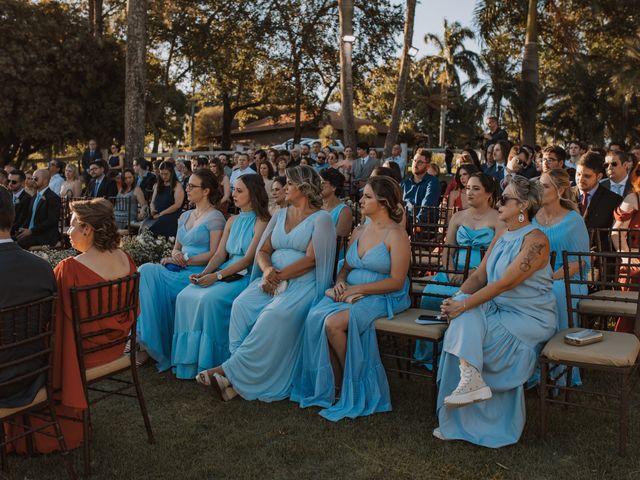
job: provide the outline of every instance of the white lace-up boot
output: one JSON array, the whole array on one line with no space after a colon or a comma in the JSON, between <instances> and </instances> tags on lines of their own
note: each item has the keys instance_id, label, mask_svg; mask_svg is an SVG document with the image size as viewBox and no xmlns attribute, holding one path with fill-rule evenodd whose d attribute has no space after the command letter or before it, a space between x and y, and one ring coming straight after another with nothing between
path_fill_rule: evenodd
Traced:
<instances>
[{"instance_id":1,"label":"white lace-up boot","mask_svg":"<svg viewBox=\"0 0 640 480\"><path fill-rule=\"evenodd\" d=\"M460 367L460 382L454 391L448 396L444 400L445 405L449 408L458 408L469 404L487 400L492 397L492 393L489 387L484 381L476 368L470 365L464 366L461 362Z\"/></svg>"}]
</instances>

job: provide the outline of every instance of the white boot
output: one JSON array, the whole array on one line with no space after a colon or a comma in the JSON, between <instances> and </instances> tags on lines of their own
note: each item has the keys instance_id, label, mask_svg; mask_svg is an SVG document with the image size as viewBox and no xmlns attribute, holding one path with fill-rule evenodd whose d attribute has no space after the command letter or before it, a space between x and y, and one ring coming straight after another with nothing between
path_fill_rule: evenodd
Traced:
<instances>
[{"instance_id":1,"label":"white boot","mask_svg":"<svg viewBox=\"0 0 640 480\"><path fill-rule=\"evenodd\" d=\"M454 391L448 396L444 400L445 405L450 408L458 408L469 404L487 400L492 397L492 393L490 389L485 383L477 369L470 365L464 366L461 362L460 367L460 382Z\"/></svg>"}]
</instances>

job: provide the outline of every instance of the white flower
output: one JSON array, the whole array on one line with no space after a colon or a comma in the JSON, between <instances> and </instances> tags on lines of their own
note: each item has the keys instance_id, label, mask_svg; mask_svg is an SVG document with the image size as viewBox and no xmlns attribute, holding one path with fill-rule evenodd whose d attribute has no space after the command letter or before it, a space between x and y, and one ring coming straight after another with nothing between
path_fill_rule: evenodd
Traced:
<instances>
[{"instance_id":1,"label":"white flower","mask_svg":"<svg viewBox=\"0 0 640 480\"><path fill-rule=\"evenodd\" d=\"M157 245L161 245L163 244L162 240L158 239L157 238L156 243Z\"/></svg>"}]
</instances>

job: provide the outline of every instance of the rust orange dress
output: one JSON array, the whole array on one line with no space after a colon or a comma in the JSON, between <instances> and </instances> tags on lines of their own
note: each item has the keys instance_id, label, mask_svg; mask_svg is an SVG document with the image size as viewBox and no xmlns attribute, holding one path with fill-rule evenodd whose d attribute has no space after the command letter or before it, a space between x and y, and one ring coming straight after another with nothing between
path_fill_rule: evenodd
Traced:
<instances>
[{"instance_id":1,"label":"rust orange dress","mask_svg":"<svg viewBox=\"0 0 640 480\"><path fill-rule=\"evenodd\" d=\"M629 212L624 212L618 206L614 212L614 218L618 221L624 222L628 221L629 223L627 228L635 230L640 230L640 211L635 209ZM620 268L621 277L618 281L622 283L638 283L640 280L640 265L621 265ZM633 333L635 324L634 320L629 318L619 318L616 324L615 331L618 332ZM631 250L636 252L640 246L640 236L636 233L630 232L627 239L627 243ZM640 206L640 195L636 193L637 204ZM631 287L624 288L623 286L622 290L635 290Z\"/></svg>"},{"instance_id":2,"label":"rust orange dress","mask_svg":"<svg viewBox=\"0 0 640 480\"><path fill-rule=\"evenodd\" d=\"M64 436L66 445L69 450L79 447L83 439L83 428L81 422L59 418L63 416L81 419L83 410L88 407L83 388L77 355L70 292L70 288L95 284L107 281L71 256L59 263L54 270L59 295L55 323L55 337L52 380L56 398L60 403L56 409ZM111 341L128 334L135 317L130 313L128 318L124 318L120 315L100 320L100 327L114 330L109 336L97 336L91 338L92 346L101 341ZM89 369L115 360L123 354L124 344L116 347L95 352L85 357L85 368ZM38 453L50 453L59 449L56 439L36 432L33 436L34 450ZM24 438L15 443L15 450L20 453L26 453L26 443ZM80 315L88 314L88 305L79 304ZM136 266L129 256L130 274L136 273ZM31 423L36 426L38 420L34 418Z\"/></svg>"}]
</instances>

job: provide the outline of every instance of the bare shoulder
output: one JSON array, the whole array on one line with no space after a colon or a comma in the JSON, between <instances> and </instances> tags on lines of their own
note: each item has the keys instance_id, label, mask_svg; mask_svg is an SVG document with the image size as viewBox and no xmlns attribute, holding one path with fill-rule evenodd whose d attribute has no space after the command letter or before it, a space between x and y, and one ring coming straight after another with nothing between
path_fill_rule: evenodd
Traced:
<instances>
[{"instance_id":1,"label":"bare shoulder","mask_svg":"<svg viewBox=\"0 0 640 480\"><path fill-rule=\"evenodd\" d=\"M549 242L547 237L542 231L538 229L534 229L529 233L525 235L523 245L532 244L540 245L543 247L549 247Z\"/></svg>"},{"instance_id":2,"label":"bare shoulder","mask_svg":"<svg viewBox=\"0 0 640 480\"><path fill-rule=\"evenodd\" d=\"M398 242L405 244L409 244L409 237L408 237L405 229L399 224L395 224L390 230L387 239L387 243L394 243L398 244Z\"/></svg>"}]
</instances>

